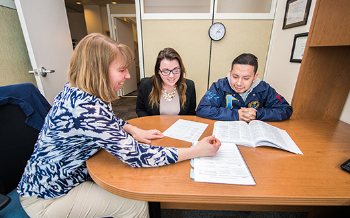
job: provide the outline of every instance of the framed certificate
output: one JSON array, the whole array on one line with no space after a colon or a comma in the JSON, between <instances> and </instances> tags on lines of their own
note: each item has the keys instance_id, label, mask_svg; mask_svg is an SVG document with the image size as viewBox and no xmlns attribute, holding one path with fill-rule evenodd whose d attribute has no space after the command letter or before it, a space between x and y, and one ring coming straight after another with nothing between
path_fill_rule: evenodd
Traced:
<instances>
[{"instance_id":1,"label":"framed certificate","mask_svg":"<svg viewBox=\"0 0 350 218\"><path fill-rule=\"evenodd\" d=\"M290 60L290 62L296 62L301 63L305 48L308 34L308 32L305 33L295 34L294 39L291 55Z\"/></svg>"},{"instance_id":2,"label":"framed certificate","mask_svg":"<svg viewBox=\"0 0 350 218\"><path fill-rule=\"evenodd\" d=\"M309 13L311 2L311 0L287 0L285 13L283 27L282 29L285 29L303 25L306 25Z\"/></svg>"}]
</instances>

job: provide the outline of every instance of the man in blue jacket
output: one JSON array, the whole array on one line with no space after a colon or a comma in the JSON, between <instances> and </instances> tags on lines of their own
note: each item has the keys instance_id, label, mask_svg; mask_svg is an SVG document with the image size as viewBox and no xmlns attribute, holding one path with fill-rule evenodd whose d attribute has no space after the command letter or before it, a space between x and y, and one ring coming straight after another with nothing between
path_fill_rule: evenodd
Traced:
<instances>
[{"instance_id":1,"label":"man in blue jacket","mask_svg":"<svg viewBox=\"0 0 350 218\"><path fill-rule=\"evenodd\" d=\"M293 109L283 97L279 94L267 83L259 79L257 71L258 65L257 57L252 54L242 54L233 60L230 72L226 78L219 79L218 81L213 83L210 88L202 98L197 108L196 114L201 117L218 120L228 120L233 121L240 120L248 122L252 120L275 121L288 119L292 114Z\"/></svg>"}]
</instances>

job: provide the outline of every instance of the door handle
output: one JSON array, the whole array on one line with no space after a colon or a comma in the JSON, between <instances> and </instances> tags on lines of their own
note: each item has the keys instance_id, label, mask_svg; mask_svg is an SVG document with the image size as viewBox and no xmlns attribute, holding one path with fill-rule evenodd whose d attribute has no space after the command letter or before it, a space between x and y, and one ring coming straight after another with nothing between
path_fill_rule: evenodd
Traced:
<instances>
[{"instance_id":1,"label":"door handle","mask_svg":"<svg viewBox=\"0 0 350 218\"><path fill-rule=\"evenodd\" d=\"M37 69L32 70L34 71L30 71L27 73L32 73L36 75L40 74L42 77L46 77L47 73L53 73L56 71L54 70L47 70L43 67L41 67L39 72L39 74Z\"/></svg>"}]
</instances>

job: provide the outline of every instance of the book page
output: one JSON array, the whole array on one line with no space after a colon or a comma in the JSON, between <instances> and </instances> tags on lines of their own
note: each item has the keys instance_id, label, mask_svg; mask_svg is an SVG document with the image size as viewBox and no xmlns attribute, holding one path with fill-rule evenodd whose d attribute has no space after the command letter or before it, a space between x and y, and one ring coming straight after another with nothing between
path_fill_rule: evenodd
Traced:
<instances>
[{"instance_id":1,"label":"book page","mask_svg":"<svg viewBox=\"0 0 350 218\"><path fill-rule=\"evenodd\" d=\"M264 122L257 120L253 120L255 121L251 121L249 125L250 125L252 133L253 133L253 138L254 142L259 142L257 141L263 140L268 141L281 147L288 147L278 131L279 129L268 124Z\"/></svg>"},{"instance_id":2,"label":"book page","mask_svg":"<svg viewBox=\"0 0 350 218\"><path fill-rule=\"evenodd\" d=\"M162 133L166 136L172 138L189 142L193 142L198 140L205 130L207 128L208 124L197 122L180 119L179 119L171 126L166 130Z\"/></svg>"},{"instance_id":3,"label":"book page","mask_svg":"<svg viewBox=\"0 0 350 218\"><path fill-rule=\"evenodd\" d=\"M259 146L269 146L278 148L299 154L303 154L300 150L290 137L286 131L273 126L266 123L262 121L256 120L254 120L249 123L255 144Z\"/></svg>"},{"instance_id":4,"label":"book page","mask_svg":"<svg viewBox=\"0 0 350 218\"><path fill-rule=\"evenodd\" d=\"M214 123L214 127L213 134L217 138L222 142L233 142L240 145L253 146L253 140L247 123L243 121L218 121Z\"/></svg>"},{"instance_id":5,"label":"book page","mask_svg":"<svg viewBox=\"0 0 350 218\"><path fill-rule=\"evenodd\" d=\"M200 157L194 159L194 180L197 182L224 183L229 184L250 185L254 185L256 184L236 144L232 143L223 143L215 156L211 157Z\"/></svg>"}]
</instances>

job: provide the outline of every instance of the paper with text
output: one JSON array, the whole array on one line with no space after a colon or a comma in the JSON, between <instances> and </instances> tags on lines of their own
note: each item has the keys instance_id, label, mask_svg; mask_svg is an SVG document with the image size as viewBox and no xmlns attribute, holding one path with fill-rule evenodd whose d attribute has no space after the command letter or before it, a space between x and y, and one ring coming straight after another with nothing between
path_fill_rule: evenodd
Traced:
<instances>
[{"instance_id":1,"label":"paper with text","mask_svg":"<svg viewBox=\"0 0 350 218\"><path fill-rule=\"evenodd\" d=\"M236 140L238 140L247 144L250 144L253 148L252 139L253 141L250 131L250 129L246 122L242 121L234 121L236 122L230 121L216 121L214 125L213 135L218 138L221 142L233 142Z\"/></svg>"},{"instance_id":2,"label":"paper with text","mask_svg":"<svg viewBox=\"0 0 350 218\"><path fill-rule=\"evenodd\" d=\"M208 124L197 122L180 119L177 121L165 131L164 130L163 135L169 137L189 142L193 142L198 140L205 130L207 128Z\"/></svg>"},{"instance_id":3,"label":"paper with text","mask_svg":"<svg viewBox=\"0 0 350 218\"><path fill-rule=\"evenodd\" d=\"M194 180L197 182L224 183L226 184L249 185L256 185L255 181L240 152L236 144L232 143L223 143L215 156L211 157L200 157L194 159Z\"/></svg>"}]
</instances>

